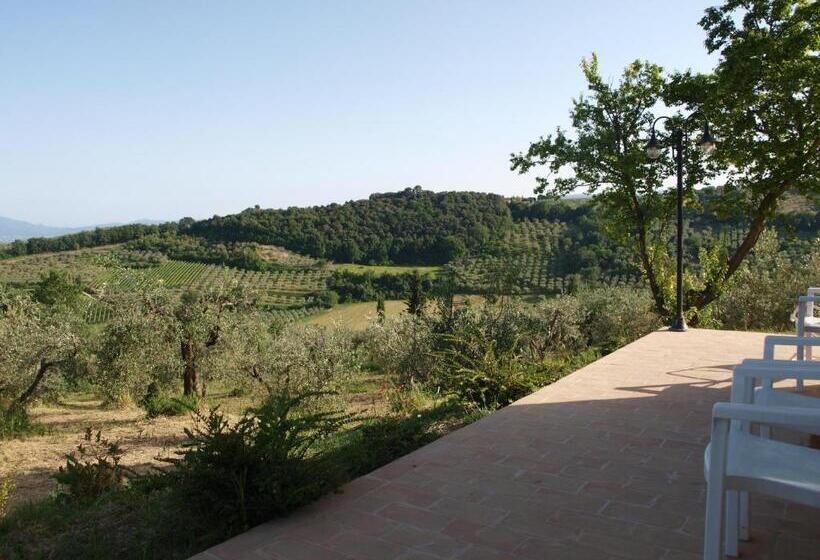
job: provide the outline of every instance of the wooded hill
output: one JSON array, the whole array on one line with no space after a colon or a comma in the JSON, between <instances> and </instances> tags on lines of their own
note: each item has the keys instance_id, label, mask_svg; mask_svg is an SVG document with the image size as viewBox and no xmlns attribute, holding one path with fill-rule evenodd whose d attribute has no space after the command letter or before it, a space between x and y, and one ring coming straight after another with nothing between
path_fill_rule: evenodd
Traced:
<instances>
[{"instance_id":1,"label":"wooded hill","mask_svg":"<svg viewBox=\"0 0 820 560\"><path fill-rule=\"evenodd\" d=\"M487 283L486 275L512 265L527 277L516 281L529 291L556 291L554 279L580 274L587 280L618 278L618 284L639 273L626 250L604 236L599 211L586 199L555 200L509 199L499 195L471 192L431 192L415 186L396 193L372 194L368 199L314 207L278 209L251 208L237 214L197 221L190 218L159 225L127 225L93 230L52 238L36 238L0 246L0 256L8 257L69 250L121 243L134 252L160 253L174 260L224 265L240 269L263 271L321 266L321 259L344 263L420 265L455 264L467 284L476 290ZM720 241L731 247L738 240L745 224L737 216L720 216L713 208L719 193L710 188L698 192L701 210L687 209L686 248L693 258L700 247ZM796 196L787 198L784 214L771 221L780 234L785 250L806 251L818 230L818 208L812 201ZM295 262L268 258L263 246L279 246L312 259Z\"/></svg>"}]
</instances>

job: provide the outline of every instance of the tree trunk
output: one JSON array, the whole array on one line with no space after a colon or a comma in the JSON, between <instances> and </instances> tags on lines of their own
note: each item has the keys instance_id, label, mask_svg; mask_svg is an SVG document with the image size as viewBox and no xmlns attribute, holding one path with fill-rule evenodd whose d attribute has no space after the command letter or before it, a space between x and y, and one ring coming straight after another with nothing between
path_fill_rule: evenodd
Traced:
<instances>
[{"instance_id":1,"label":"tree trunk","mask_svg":"<svg viewBox=\"0 0 820 560\"><path fill-rule=\"evenodd\" d=\"M768 192L763 198L758 206L753 220L742 242L728 261L726 271L722 278L723 283L729 279L737 270L756 244L765 227L768 216L776 206L780 198L790 186L790 182L787 182ZM712 302L720 295L719 286L715 284L708 284L697 296L695 304L696 309L700 310ZM697 325L697 315L693 320L693 325Z\"/></svg>"},{"instance_id":2,"label":"tree trunk","mask_svg":"<svg viewBox=\"0 0 820 560\"><path fill-rule=\"evenodd\" d=\"M184 366L183 376L184 386L184 395L189 396L197 394L198 388L198 375L196 359L196 349L193 341L184 339L181 343L181 355Z\"/></svg>"},{"instance_id":3,"label":"tree trunk","mask_svg":"<svg viewBox=\"0 0 820 560\"><path fill-rule=\"evenodd\" d=\"M652 261L649 255L646 236L647 232L644 214L637 195L634 189L630 189L630 195L634 213L637 224L637 231L639 251L639 256L647 278L656 310L664 318L668 313L661 290L658 284Z\"/></svg>"},{"instance_id":4,"label":"tree trunk","mask_svg":"<svg viewBox=\"0 0 820 560\"><path fill-rule=\"evenodd\" d=\"M44 378L46 373L53 365L52 363L42 360L40 360L34 379L27 389L20 396L17 400L16 405L23 408L33 396Z\"/></svg>"}]
</instances>

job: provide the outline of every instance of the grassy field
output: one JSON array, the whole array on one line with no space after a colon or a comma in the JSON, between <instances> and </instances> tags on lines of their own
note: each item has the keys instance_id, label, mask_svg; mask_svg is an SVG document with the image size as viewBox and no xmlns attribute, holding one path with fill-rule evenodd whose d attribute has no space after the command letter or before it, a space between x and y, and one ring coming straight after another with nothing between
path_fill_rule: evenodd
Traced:
<instances>
[{"instance_id":1,"label":"grassy field","mask_svg":"<svg viewBox=\"0 0 820 560\"><path fill-rule=\"evenodd\" d=\"M437 266L404 266L348 264L343 263L341 264L332 264L328 267L333 270L361 273L370 273L376 276L387 274L397 274L410 273L417 271L422 274L426 274L434 276L438 273L441 267Z\"/></svg>"},{"instance_id":2,"label":"grassy field","mask_svg":"<svg viewBox=\"0 0 820 560\"><path fill-rule=\"evenodd\" d=\"M326 326L337 325L342 325L354 330L360 330L366 328L376 317L376 302L364 302L362 303L354 303L340 304L329 310L320 312L304 319L306 323ZM388 300L384 303L387 317L395 316L406 312L406 302L399 300ZM468 303L475 305L483 303L484 297L476 295L456 295L455 300L456 304Z\"/></svg>"},{"instance_id":3,"label":"grassy field","mask_svg":"<svg viewBox=\"0 0 820 560\"><path fill-rule=\"evenodd\" d=\"M342 325L355 330L365 329L376 316L376 302L363 302L361 303L352 303L340 304L331 309L311 316L305 319L307 323L325 326ZM399 300L387 300L385 304L386 316L393 316L405 312L406 304Z\"/></svg>"}]
</instances>

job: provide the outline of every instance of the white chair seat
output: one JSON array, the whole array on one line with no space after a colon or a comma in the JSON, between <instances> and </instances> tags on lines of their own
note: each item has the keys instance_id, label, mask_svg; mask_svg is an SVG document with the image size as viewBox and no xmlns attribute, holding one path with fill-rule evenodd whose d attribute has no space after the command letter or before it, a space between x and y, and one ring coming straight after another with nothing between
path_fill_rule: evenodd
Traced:
<instances>
[{"instance_id":1,"label":"white chair seat","mask_svg":"<svg viewBox=\"0 0 820 560\"><path fill-rule=\"evenodd\" d=\"M727 489L740 488L777 497L809 506L820 508L820 452L813 449L763 438L732 429L729 439L726 468L726 479ZM711 447L711 442L705 450L705 468L707 476Z\"/></svg>"}]
</instances>

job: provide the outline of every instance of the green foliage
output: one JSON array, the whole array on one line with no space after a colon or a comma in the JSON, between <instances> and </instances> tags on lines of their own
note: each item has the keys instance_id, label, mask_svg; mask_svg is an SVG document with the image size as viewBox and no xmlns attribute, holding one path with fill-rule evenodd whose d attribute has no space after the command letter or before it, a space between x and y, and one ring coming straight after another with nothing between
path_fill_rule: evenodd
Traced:
<instances>
[{"instance_id":1,"label":"green foliage","mask_svg":"<svg viewBox=\"0 0 820 560\"><path fill-rule=\"evenodd\" d=\"M729 288L708 309L707 326L738 330L793 332L794 324L791 318L795 311L795 303L798 296L804 295L808 287L820 285L820 241L815 242L814 250L808 255L799 257L780 252L776 235L772 232L766 232L756 246L751 257L739 270Z\"/></svg>"},{"instance_id":2,"label":"green foliage","mask_svg":"<svg viewBox=\"0 0 820 560\"><path fill-rule=\"evenodd\" d=\"M410 314L401 314L393 317L387 317L384 321L371 324L363 336L363 343L368 363L378 370L397 377L400 384L407 385L413 382L426 380L435 366L435 357L433 353L435 336L429 322Z\"/></svg>"},{"instance_id":3,"label":"green foliage","mask_svg":"<svg viewBox=\"0 0 820 560\"><path fill-rule=\"evenodd\" d=\"M13 405L7 408L0 406L0 440L9 439L35 431L37 427L32 424L26 409L20 406Z\"/></svg>"},{"instance_id":4,"label":"green foliage","mask_svg":"<svg viewBox=\"0 0 820 560\"><path fill-rule=\"evenodd\" d=\"M25 408L37 399L52 396L57 393L66 382L79 379L87 375L88 361L88 330L77 315L67 308L40 304L21 294L11 295L0 289L0 379L0 403L7 408Z\"/></svg>"},{"instance_id":5,"label":"green foliage","mask_svg":"<svg viewBox=\"0 0 820 560\"><path fill-rule=\"evenodd\" d=\"M651 166L644 152L644 138L654 119L651 109L659 102L665 86L661 67L647 62L635 61L625 68L619 83L611 86L600 74L597 57L593 55L592 59L581 62L590 95L574 99L571 113L573 133L569 135L559 128L554 134L532 143L526 153L512 154L512 169L524 174L537 167L544 166L550 171L545 177L537 177L537 192L552 196L562 196L583 187L602 211L598 214L608 235L618 242L629 246L645 275L659 313L666 314L671 307L659 286L651 251L652 247L666 244L666 228L673 206L669 191L663 187L663 179L672 174L673 162L667 153ZM691 190L704 176L697 154L691 150L687 165L687 196L691 198Z\"/></svg>"},{"instance_id":6,"label":"green foliage","mask_svg":"<svg viewBox=\"0 0 820 560\"><path fill-rule=\"evenodd\" d=\"M320 306L326 309L332 308L334 306L339 303L339 294L332 290L326 290L320 294L318 300Z\"/></svg>"},{"instance_id":7,"label":"green foliage","mask_svg":"<svg viewBox=\"0 0 820 560\"><path fill-rule=\"evenodd\" d=\"M185 431L188 438L178 458L167 460L175 467L165 475L174 489L194 510L206 515L228 533L246 529L272 517L292 510L331 490L344 480L344 472L322 452L321 443L353 420L351 415L336 411L305 412L307 401L324 397L324 393L307 393L294 397L285 394L273 396L261 406L249 412L233 425L216 409L205 415L197 414L195 429Z\"/></svg>"},{"instance_id":8,"label":"green foliage","mask_svg":"<svg viewBox=\"0 0 820 560\"><path fill-rule=\"evenodd\" d=\"M45 274L41 274L40 280L35 284L32 296L35 301L49 305L75 305L82 294L83 288L81 281L77 278L71 278L67 272L56 270L51 270Z\"/></svg>"},{"instance_id":9,"label":"green foliage","mask_svg":"<svg viewBox=\"0 0 820 560\"><path fill-rule=\"evenodd\" d=\"M66 456L66 465L61 467L54 477L61 486L65 488L70 499L81 502L89 502L99 498L102 494L123 488L126 481L126 476L130 471L120 464L124 451L117 442L113 442L103 438L99 430L95 435L89 426L84 435L84 443L79 444L75 451Z\"/></svg>"},{"instance_id":10,"label":"green foliage","mask_svg":"<svg viewBox=\"0 0 820 560\"><path fill-rule=\"evenodd\" d=\"M353 344L351 333L343 328L327 329L312 325L285 325L272 331L268 325L252 314L248 314L225 334L224 345L211 364L211 368L236 387L243 387L272 396L279 394L300 394L310 392L341 393L359 369L359 359Z\"/></svg>"},{"instance_id":11,"label":"green foliage","mask_svg":"<svg viewBox=\"0 0 820 560\"><path fill-rule=\"evenodd\" d=\"M406 304L408 313L417 316L423 316L427 300L427 296L424 289L423 277L416 270L410 277L408 283L408 288Z\"/></svg>"},{"instance_id":12,"label":"green foliage","mask_svg":"<svg viewBox=\"0 0 820 560\"><path fill-rule=\"evenodd\" d=\"M549 371L542 368L541 364L535 363L510 352L499 353L493 340L472 341L461 338L453 338L452 347L442 352L439 374L436 379L436 383L444 392L456 395L462 403L470 403L481 408L495 409L507 405L554 380Z\"/></svg>"},{"instance_id":13,"label":"green foliage","mask_svg":"<svg viewBox=\"0 0 820 560\"><path fill-rule=\"evenodd\" d=\"M532 143L527 151L512 156L512 168L523 174L539 166L546 166L550 173L537 179L536 193L559 196L584 187L603 211L606 231L617 241L630 245L650 288L658 314L669 316L674 302L668 289L669 263L667 254L672 194L663 184L663 179L675 173L668 153L650 165L643 152L646 134L654 117L651 111L660 101L696 115L686 121L676 114L668 123L668 129L681 128L688 139L708 120L719 139L719 148L707 162L689 144L684 151L686 207L697 210L698 202L693 186L716 177L722 184L720 197L713 197L709 214L733 219L743 228L739 242L728 251L694 245L688 250L694 261L699 254L705 257L700 283L690 283L686 302L693 323L699 319L699 311L715 299L726 286L790 191L816 196L820 171L820 146L816 132L820 120L814 89L820 80L816 54L820 45L820 28L816 3L805 0L727 0L720 6L709 8L700 23L707 33L706 49L719 55L717 67L711 74L675 73L667 83L657 65L635 61L625 69L621 81L613 87L601 78L596 57L582 63L590 94L573 101L571 134L562 130Z\"/></svg>"},{"instance_id":14,"label":"green foliage","mask_svg":"<svg viewBox=\"0 0 820 560\"><path fill-rule=\"evenodd\" d=\"M448 262L466 250L479 251L488 240L509 227L510 215L503 198L497 195L465 192L432 193L416 186L397 193L373 194L369 199L318 207L277 210L248 209L237 215L213 218L192 224L188 233L214 240L252 242L282 246L300 253L341 262L381 264L438 264Z\"/></svg>"},{"instance_id":15,"label":"green foliage","mask_svg":"<svg viewBox=\"0 0 820 560\"><path fill-rule=\"evenodd\" d=\"M580 326L588 345L600 349L603 353L608 353L661 327L660 318L655 312L645 292L621 288L622 289L603 289L583 292L578 296L582 302L583 310L583 320Z\"/></svg>"},{"instance_id":16,"label":"green foliage","mask_svg":"<svg viewBox=\"0 0 820 560\"><path fill-rule=\"evenodd\" d=\"M399 299L405 297L409 286L413 280L415 274L420 274L423 290L429 290L434 282L430 274L422 274L418 271L397 273L385 272L377 274L370 271L359 272L350 270L337 270L332 273L328 280L328 287L339 294L340 301L344 303L350 302L369 301L377 300L379 296L389 299Z\"/></svg>"},{"instance_id":17,"label":"green foliage","mask_svg":"<svg viewBox=\"0 0 820 560\"><path fill-rule=\"evenodd\" d=\"M154 418L162 416L180 416L199 410L199 398L195 395L188 395L170 396L151 388L157 385L152 385L143 399L139 403L146 413L149 418Z\"/></svg>"}]
</instances>

